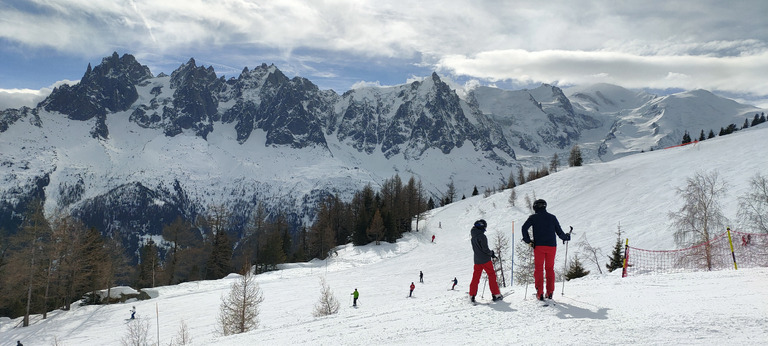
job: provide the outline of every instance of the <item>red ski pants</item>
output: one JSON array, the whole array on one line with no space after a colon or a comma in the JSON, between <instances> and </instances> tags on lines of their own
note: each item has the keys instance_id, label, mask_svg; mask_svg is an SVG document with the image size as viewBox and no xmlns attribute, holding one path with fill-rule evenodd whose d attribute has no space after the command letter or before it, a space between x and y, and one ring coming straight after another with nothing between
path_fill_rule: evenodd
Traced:
<instances>
[{"instance_id":1,"label":"red ski pants","mask_svg":"<svg viewBox=\"0 0 768 346\"><path fill-rule=\"evenodd\" d=\"M475 264L469 292L470 296L476 296L481 275L483 270L485 271L488 277L489 285L492 294L496 295L500 294L496 276L492 261L487 262L482 264Z\"/></svg>"},{"instance_id":2,"label":"red ski pants","mask_svg":"<svg viewBox=\"0 0 768 346\"><path fill-rule=\"evenodd\" d=\"M552 246L536 246L534 249L534 276L535 286L537 293L537 297L544 293L544 286L543 284L545 271L546 273L546 291L547 295L552 294L555 289L555 280L554 263L556 251L556 247Z\"/></svg>"}]
</instances>

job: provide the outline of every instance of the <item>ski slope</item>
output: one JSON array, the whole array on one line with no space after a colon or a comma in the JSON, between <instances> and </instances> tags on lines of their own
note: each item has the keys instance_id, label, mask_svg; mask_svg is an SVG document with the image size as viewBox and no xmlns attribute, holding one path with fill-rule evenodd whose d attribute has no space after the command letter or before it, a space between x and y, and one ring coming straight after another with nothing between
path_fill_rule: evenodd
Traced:
<instances>
[{"instance_id":1,"label":"ski slope","mask_svg":"<svg viewBox=\"0 0 768 346\"><path fill-rule=\"evenodd\" d=\"M645 275L622 278L619 272L600 274L594 266L584 262L591 275L556 285L556 306L542 307L533 298L533 284L502 288L505 301L471 306L466 295L472 271L472 255L469 231L474 220L487 219L489 242L498 231L520 240L520 226L528 215L524 196L547 199L550 211L557 216L564 227L574 226L573 240L569 246L569 257L578 253L577 243L585 237L608 256L615 241L618 224L634 247L663 250L675 248L667 213L678 210L683 202L676 192L694 173L716 171L729 187L729 193L721 203L733 229L740 229L737 217L738 198L749 190L749 179L759 173L768 174L768 161L763 156L768 140L768 128L756 127L688 146L634 155L610 162L571 168L517 187L517 207L509 206L509 190L486 197L479 195L431 211L419 231L407 234L395 244L338 247L337 254L325 261L285 265L282 270L257 276L264 297L258 330L243 334L223 337L214 332L221 297L226 294L236 275L213 281L193 282L150 290L153 299L106 306L73 306L72 311L53 311L45 321L34 315L31 327L20 328L21 319L0 319L0 345L12 345L19 339L26 345L119 345L126 334L128 323L148 322L151 344L169 345L183 321L187 324L194 345L471 345L475 344L578 345L607 344L768 345L768 268L740 268L736 270ZM320 297L320 277L324 277L342 306L336 315L318 318L311 315ZM565 247L559 244L556 271L563 271ZM360 291L359 308L351 308L351 293L356 288ZM127 322L130 306L137 306L139 321ZM413 298L407 298L410 282L417 283ZM458 278L457 290L450 290L453 278ZM490 293L485 287L482 300L489 301ZM419 270L424 272L424 283L419 283Z\"/></svg>"}]
</instances>

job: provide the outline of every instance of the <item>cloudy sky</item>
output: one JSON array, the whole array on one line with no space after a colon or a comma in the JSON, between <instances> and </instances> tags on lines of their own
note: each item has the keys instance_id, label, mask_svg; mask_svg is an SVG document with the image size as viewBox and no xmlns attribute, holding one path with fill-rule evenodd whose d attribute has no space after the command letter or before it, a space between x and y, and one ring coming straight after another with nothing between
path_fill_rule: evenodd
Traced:
<instances>
[{"instance_id":1,"label":"cloudy sky","mask_svg":"<svg viewBox=\"0 0 768 346\"><path fill-rule=\"evenodd\" d=\"M275 1L253 0L3 0L0 4L0 109L37 101L58 84L80 80L89 62L94 66L113 52L132 54L154 74L169 73L193 56L198 65L213 66L219 75L236 78L243 68L273 63L288 76L304 76L321 87L342 93L359 85L395 85L436 72L456 85L493 85L507 89L519 89L549 82L563 87L604 82L631 88L643 88L659 93L701 88L757 106L768 107L768 0L731 1L709 0L619 1L477 1L285 0Z\"/></svg>"}]
</instances>

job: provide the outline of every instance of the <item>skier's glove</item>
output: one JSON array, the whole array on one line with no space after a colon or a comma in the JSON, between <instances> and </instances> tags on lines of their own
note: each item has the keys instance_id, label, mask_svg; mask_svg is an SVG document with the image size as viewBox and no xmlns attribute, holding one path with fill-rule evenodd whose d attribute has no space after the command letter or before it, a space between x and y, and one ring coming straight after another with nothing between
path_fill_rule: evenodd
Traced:
<instances>
[{"instance_id":1,"label":"skier's glove","mask_svg":"<svg viewBox=\"0 0 768 346\"><path fill-rule=\"evenodd\" d=\"M528 241L527 243L530 247L535 248L535 245L534 241Z\"/></svg>"},{"instance_id":2,"label":"skier's glove","mask_svg":"<svg viewBox=\"0 0 768 346\"><path fill-rule=\"evenodd\" d=\"M570 241L571 239L571 235L569 233L565 233L563 237L562 238L563 241Z\"/></svg>"}]
</instances>

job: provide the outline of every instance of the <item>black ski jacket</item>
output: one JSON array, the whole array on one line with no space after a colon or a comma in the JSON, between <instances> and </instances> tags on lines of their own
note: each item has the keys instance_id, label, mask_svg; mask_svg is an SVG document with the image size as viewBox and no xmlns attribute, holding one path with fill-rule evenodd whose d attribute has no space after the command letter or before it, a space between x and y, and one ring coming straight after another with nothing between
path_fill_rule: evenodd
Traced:
<instances>
[{"instance_id":1,"label":"black ski jacket","mask_svg":"<svg viewBox=\"0 0 768 346\"><path fill-rule=\"evenodd\" d=\"M557 240L556 236L562 239L565 235L556 217L545 210L547 209L539 209L526 220L522 227L522 236L524 242L529 243L531 240L528 229L533 226L533 237L535 246L557 246Z\"/></svg>"},{"instance_id":2,"label":"black ski jacket","mask_svg":"<svg viewBox=\"0 0 768 346\"><path fill-rule=\"evenodd\" d=\"M494 251L490 250L488 246L487 238L484 234L485 230L474 226L471 230L471 243L474 254L474 264L483 264L490 261L495 255Z\"/></svg>"}]
</instances>

